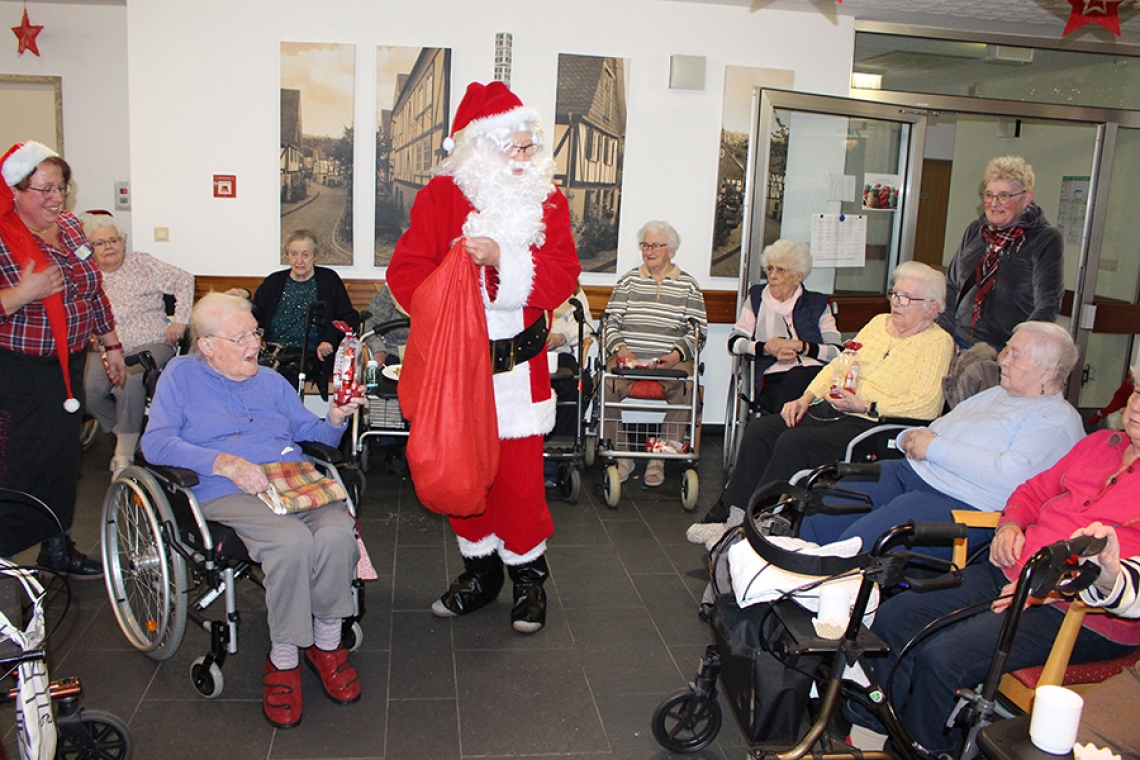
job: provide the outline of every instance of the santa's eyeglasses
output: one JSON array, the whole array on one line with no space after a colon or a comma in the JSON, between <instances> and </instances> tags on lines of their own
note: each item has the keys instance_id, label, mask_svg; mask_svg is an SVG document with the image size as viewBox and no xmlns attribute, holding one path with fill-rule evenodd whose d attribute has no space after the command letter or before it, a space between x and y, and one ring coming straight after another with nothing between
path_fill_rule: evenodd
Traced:
<instances>
[{"instance_id":1,"label":"santa's eyeglasses","mask_svg":"<svg viewBox=\"0 0 1140 760\"><path fill-rule=\"evenodd\" d=\"M541 146L534 143L530 143L523 145L512 145L506 150L506 154L512 158L524 157L529 158L539 151Z\"/></svg>"}]
</instances>

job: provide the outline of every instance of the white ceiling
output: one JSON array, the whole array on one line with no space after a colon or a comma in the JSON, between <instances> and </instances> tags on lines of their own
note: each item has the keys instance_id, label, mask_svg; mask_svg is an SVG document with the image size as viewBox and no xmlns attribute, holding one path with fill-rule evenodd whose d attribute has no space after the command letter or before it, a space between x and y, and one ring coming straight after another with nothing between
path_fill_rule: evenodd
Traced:
<instances>
[{"instance_id":1,"label":"white ceiling","mask_svg":"<svg viewBox=\"0 0 1140 760\"><path fill-rule=\"evenodd\" d=\"M1057 40L1103 43L1113 46L1119 43L1140 44L1140 0L1125 0L1118 5L1123 35L1119 38L1096 24L1090 24L1064 37L1062 33L1072 10L1068 0L843 0L841 4L834 0L683 0L689 2L704 2L749 7L754 11L770 8L852 16L860 20L1002 34L1026 35Z\"/></svg>"}]
</instances>

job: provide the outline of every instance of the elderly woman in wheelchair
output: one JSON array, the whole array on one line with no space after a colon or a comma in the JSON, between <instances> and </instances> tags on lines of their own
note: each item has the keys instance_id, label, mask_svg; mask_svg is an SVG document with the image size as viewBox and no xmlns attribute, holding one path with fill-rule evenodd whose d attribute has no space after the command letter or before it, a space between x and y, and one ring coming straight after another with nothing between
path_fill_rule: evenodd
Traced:
<instances>
[{"instance_id":1,"label":"elderly woman in wheelchair","mask_svg":"<svg viewBox=\"0 0 1140 760\"><path fill-rule=\"evenodd\" d=\"M1052 322L1026 322L1018 325L999 359L1001 370L1000 385L971 396L928 427L906 429L896 439L907 458L882 462L877 482L856 482L850 477L841 482L843 488L869 495L873 511L838 515L818 513L804 519L800 537L822 544L860 536L865 547L890 527L913 519L932 522L951 521L952 510L1000 511L1018 485L1052 466L1085 435L1080 416L1062 395L1069 374L1079 355L1067 331ZM924 548L927 553L949 559L949 546ZM987 541L989 530L975 529L981 535L971 536L971 543Z\"/></svg>"},{"instance_id":2,"label":"elderly woman in wheelchair","mask_svg":"<svg viewBox=\"0 0 1140 760\"><path fill-rule=\"evenodd\" d=\"M187 468L197 474L198 482L192 490L205 517L233 528L263 571L271 648L265 667L263 712L270 724L283 729L298 725L301 719L300 649L307 665L317 673L327 696L339 705L359 700L360 683L341 639L342 620L353 614L352 584L358 555L353 519L344 501L333 501L311 510L279 515L259 497L271 484L263 465L304 460L298 441L313 441L337 446L350 416L364 401L358 397L343 405L333 403L324 421L309 412L283 377L257 363L262 336L247 300L212 292L195 305L191 318L196 353L173 359L162 372L141 447L149 463Z\"/></svg>"}]
</instances>

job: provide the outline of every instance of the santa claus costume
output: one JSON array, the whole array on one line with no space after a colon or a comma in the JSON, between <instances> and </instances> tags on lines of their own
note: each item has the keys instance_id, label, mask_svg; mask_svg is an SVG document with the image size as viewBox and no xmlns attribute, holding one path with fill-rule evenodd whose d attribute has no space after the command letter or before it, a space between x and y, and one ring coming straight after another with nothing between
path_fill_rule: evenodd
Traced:
<instances>
[{"instance_id":1,"label":"santa claus costume","mask_svg":"<svg viewBox=\"0 0 1140 760\"><path fill-rule=\"evenodd\" d=\"M466 569L431 609L442 617L466 614L496 599L504 582L504 564L513 582L512 627L524 634L539 630L545 623L546 539L554 532L543 481L543 436L553 428L555 408L544 347L549 314L574 293L581 269L571 232L567 200L553 183L554 160L543 149L538 117L500 82L470 84L457 112L452 132L444 147L454 149L429 184L419 192L411 210L410 227L398 242L386 278L396 301L409 306L416 289L438 267L458 238L498 245L498 264L479 267L479 277L495 372L493 380L500 441L500 466L481 515L451 519Z\"/></svg>"}]
</instances>

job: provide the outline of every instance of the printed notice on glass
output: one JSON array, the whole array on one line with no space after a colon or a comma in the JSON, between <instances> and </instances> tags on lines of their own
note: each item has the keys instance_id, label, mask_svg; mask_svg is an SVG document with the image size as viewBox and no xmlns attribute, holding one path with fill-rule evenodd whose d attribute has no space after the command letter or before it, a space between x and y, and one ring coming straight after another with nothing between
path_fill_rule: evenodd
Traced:
<instances>
[{"instance_id":1,"label":"printed notice on glass","mask_svg":"<svg viewBox=\"0 0 1140 760\"><path fill-rule=\"evenodd\" d=\"M866 215L822 214L814 214L812 218L810 250L814 266L827 267L863 267L865 260L867 219Z\"/></svg>"}]
</instances>

